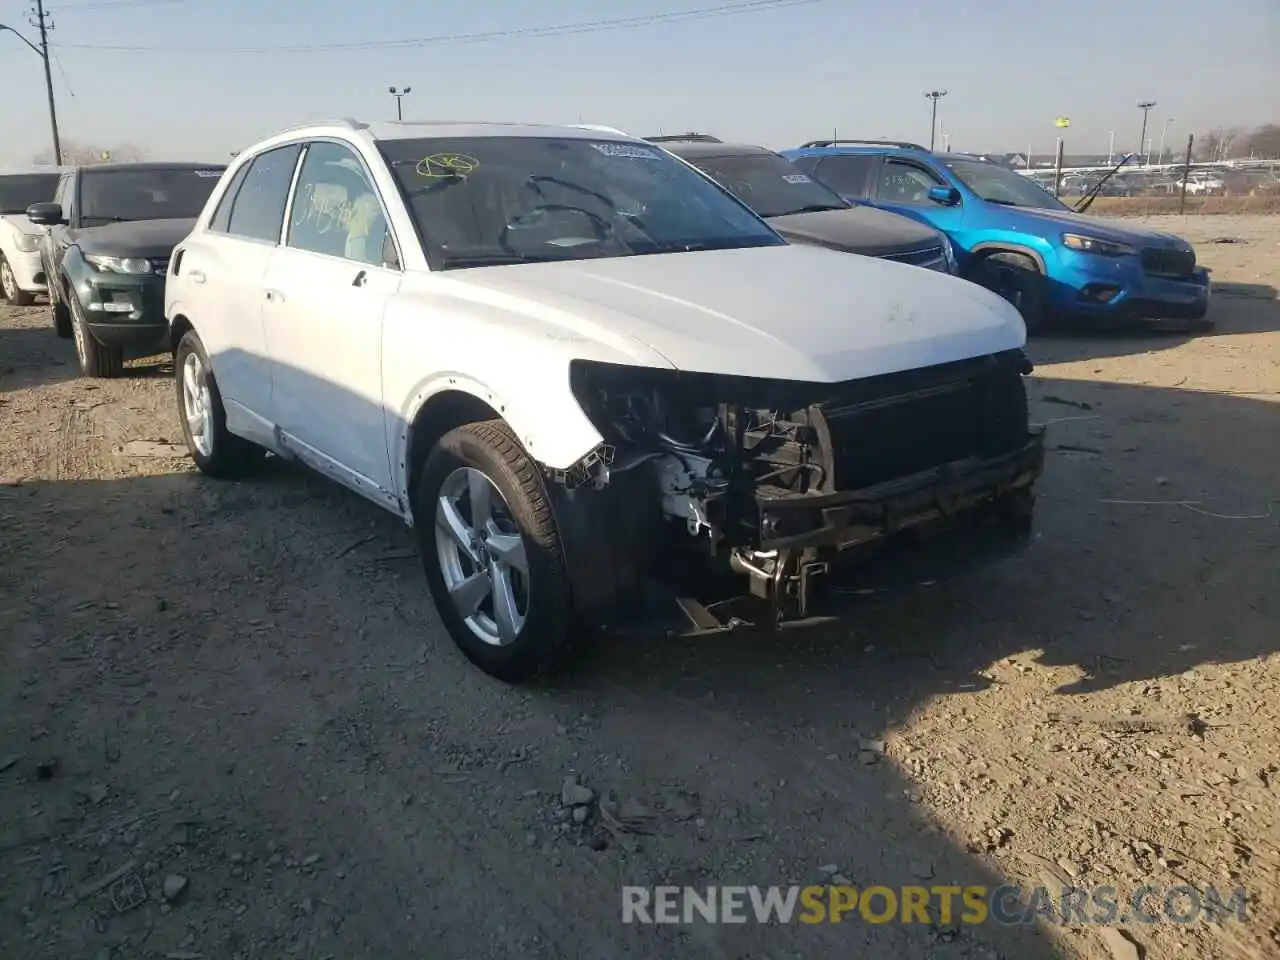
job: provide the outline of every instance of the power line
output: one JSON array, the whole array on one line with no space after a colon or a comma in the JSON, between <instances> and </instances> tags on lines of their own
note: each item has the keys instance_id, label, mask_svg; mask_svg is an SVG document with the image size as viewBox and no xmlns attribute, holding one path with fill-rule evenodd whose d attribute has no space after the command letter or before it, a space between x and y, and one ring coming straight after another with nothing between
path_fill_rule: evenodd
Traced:
<instances>
[{"instance_id":1,"label":"power line","mask_svg":"<svg viewBox=\"0 0 1280 960\"><path fill-rule=\"evenodd\" d=\"M58 3L52 8L54 12L107 11L174 4L186 2L186 0L91 0L91 2L66 4Z\"/></svg>"},{"instance_id":2,"label":"power line","mask_svg":"<svg viewBox=\"0 0 1280 960\"><path fill-rule=\"evenodd\" d=\"M534 27L401 39L376 40L340 43L245 47L130 46L95 44L58 44L60 48L108 51L192 54L270 54L293 53L302 54L373 49L410 48L431 45L476 43L563 36L621 30L709 19L812 5L826 0L745 0L689 10ZM131 0L140 4L145 0Z\"/></svg>"}]
</instances>

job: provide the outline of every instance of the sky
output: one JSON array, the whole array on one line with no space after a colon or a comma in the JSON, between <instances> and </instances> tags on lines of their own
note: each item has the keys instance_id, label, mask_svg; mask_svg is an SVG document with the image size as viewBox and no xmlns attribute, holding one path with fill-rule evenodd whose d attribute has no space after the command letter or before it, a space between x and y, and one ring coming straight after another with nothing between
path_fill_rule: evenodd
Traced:
<instances>
[{"instance_id":1,"label":"sky","mask_svg":"<svg viewBox=\"0 0 1280 960\"><path fill-rule=\"evenodd\" d=\"M219 160L282 128L325 117L395 118L390 85L412 88L404 101L405 119L605 123L641 136L695 130L780 149L830 134L929 141L929 89L946 89L937 124L953 150L1052 152L1057 135L1065 134L1067 152L1106 152L1113 134L1117 151L1138 150L1142 118L1137 102L1154 99L1147 137L1184 148L1188 132L1280 121L1280 0L1170 0L1154 5L1134 0L1038 4L1031 0L644 0L543 0L538 4L501 0L411 4L389 0L49 0L53 73L62 138L101 147L136 144L152 159ZM11 34L0 31L0 165L23 165L50 145L41 60ZM38 40L28 21L33 0L0 0L0 22ZM555 36L519 32L594 23ZM496 33L499 38L462 41L458 36ZM697 18L681 18L685 11L719 8ZM1054 126L1057 117L1071 118L1066 132Z\"/></svg>"}]
</instances>

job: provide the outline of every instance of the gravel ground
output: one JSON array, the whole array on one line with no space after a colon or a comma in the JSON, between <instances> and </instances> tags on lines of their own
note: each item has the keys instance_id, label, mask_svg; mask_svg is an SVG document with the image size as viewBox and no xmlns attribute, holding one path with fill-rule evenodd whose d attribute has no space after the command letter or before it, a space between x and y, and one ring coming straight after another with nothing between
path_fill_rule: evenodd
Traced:
<instances>
[{"instance_id":1,"label":"gravel ground","mask_svg":"<svg viewBox=\"0 0 1280 960\"><path fill-rule=\"evenodd\" d=\"M1019 559L907 598L870 600L843 627L789 636L611 643L569 682L507 689L469 668L440 629L409 537L393 518L304 471L277 464L239 486L199 478L181 451L170 369L152 362L113 382L78 379L71 344L53 337L45 307L0 310L0 957L9 958L528 958L1099 958L1280 957L1277 564L1280 413L1280 218L1199 217L1154 221L1191 238L1215 275L1212 336L1066 337L1035 341L1034 417L1051 425L1036 544ZM1129 925L1124 932L1041 917L1029 925L865 924L636 927L620 923L621 884L824 884L833 875L858 885L907 883L1206 886L1248 890L1248 922ZM570 775L594 793L580 814L561 802Z\"/></svg>"}]
</instances>

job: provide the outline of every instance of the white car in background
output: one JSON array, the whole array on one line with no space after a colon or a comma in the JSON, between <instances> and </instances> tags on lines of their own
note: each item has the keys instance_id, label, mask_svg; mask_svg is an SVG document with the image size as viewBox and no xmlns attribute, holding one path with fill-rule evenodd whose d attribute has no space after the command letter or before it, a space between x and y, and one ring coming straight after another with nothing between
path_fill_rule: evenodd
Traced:
<instances>
[{"instance_id":1,"label":"white car in background","mask_svg":"<svg viewBox=\"0 0 1280 960\"><path fill-rule=\"evenodd\" d=\"M26 210L33 203L50 202L54 197L61 173L57 167L38 167L24 170L0 170L0 293L9 304L20 306L30 305L37 294L46 293L46 282L40 258L39 241L45 230L28 221Z\"/></svg>"},{"instance_id":2,"label":"white car in background","mask_svg":"<svg viewBox=\"0 0 1280 960\"><path fill-rule=\"evenodd\" d=\"M748 207L694 168L644 141L602 130L507 124L410 124L343 121L288 130L243 152L225 172L191 233L173 252L165 288L181 424L194 463L211 476L240 474L266 451L315 468L414 526L437 610L457 645L482 670L511 683L568 663L581 642L607 625L632 625L637 605L662 585L695 630L741 623L746 609L757 625L808 618L838 558L864 561L876 547L957 536L968 559L980 529L1026 543L1044 436L1027 422L1025 327L1016 309L999 295L945 273L786 241Z\"/></svg>"}]
</instances>

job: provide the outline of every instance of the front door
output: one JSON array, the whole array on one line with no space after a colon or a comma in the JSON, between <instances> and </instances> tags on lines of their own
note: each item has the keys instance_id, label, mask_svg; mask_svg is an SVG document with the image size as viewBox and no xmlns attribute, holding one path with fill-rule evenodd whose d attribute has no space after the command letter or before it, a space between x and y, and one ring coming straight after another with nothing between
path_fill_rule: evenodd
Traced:
<instances>
[{"instance_id":1,"label":"front door","mask_svg":"<svg viewBox=\"0 0 1280 960\"><path fill-rule=\"evenodd\" d=\"M275 253L267 272L265 322L268 347L272 359L273 405L283 444L303 460L384 506L396 507L382 397L382 316L401 281L400 261L389 234L384 207L362 161L347 144L319 140L307 146L292 197L284 246Z\"/></svg>"},{"instance_id":2,"label":"front door","mask_svg":"<svg viewBox=\"0 0 1280 960\"><path fill-rule=\"evenodd\" d=\"M952 185L922 162L887 156L878 172L875 185L874 202L876 206L913 218L948 234L953 234L960 229L963 217L963 204L943 205L928 197L929 190L935 187L948 187Z\"/></svg>"}]
</instances>

